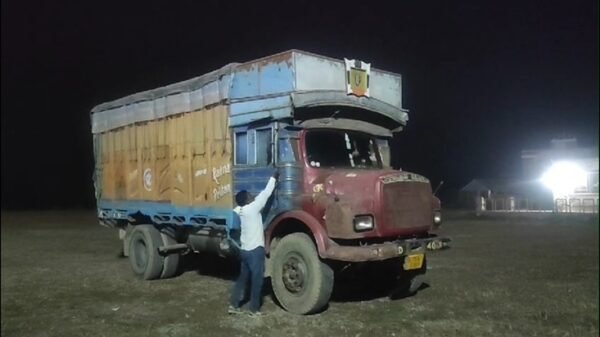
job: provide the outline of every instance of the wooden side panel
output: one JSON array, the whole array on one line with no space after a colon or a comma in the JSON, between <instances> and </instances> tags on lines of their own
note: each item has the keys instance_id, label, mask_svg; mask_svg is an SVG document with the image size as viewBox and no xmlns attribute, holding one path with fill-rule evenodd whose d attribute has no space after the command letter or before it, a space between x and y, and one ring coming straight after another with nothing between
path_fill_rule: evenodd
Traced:
<instances>
[{"instance_id":1,"label":"wooden side panel","mask_svg":"<svg viewBox=\"0 0 600 337\"><path fill-rule=\"evenodd\" d=\"M141 148L142 152L142 159L141 166L142 178L140 182L143 189L142 196L142 200L155 201L157 200L156 186L157 184L156 173L156 140L157 136L155 131L156 121L149 121L151 122L144 123L138 126L142 128L142 144Z\"/></svg>"},{"instance_id":2,"label":"wooden side panel","mask_svg":"<svg viewBox=\"0 0 600 337\"><path fill-rule=\"evenodd\" d=\"M194 140L193 149L192 168L194 178L193 183L193 199L192 204L197 205L207 203L215 207L232 207L232 179L231 170L232 150L228 122L227 109L223 106L218 106L196 117L195 126L201 125L200 131Z\"/></svg>"},{"instance_id":3,"label":"wooden side panel","mask_svg":"<svg viewBox=\"0 0 600 337\"><path fill-rule=\"evenodd\" d=\"M115 194L114 193L114 181L112 172L113 170L113 164L112 160L113 155L112 140L113 133L104 133L100 135L101 149L101 159L102 167L99 172L102 176L100 180L102 185L101 192L101 198L113 199Z\"/></svg>"},{"instance_id":4,"label":"wooden side panel","mask_svg":"<svg viewBox=\"0 0 600 337\"><path fill-rule=\"evenodd\" d=\"M153 176L155 176L156 186L156 197L158 201L165 202L171 202L172 180L172 176L170 170L170 155L169 157L170 147L167 141L167 136L166 120L161 120L153 121L155 127L154 131L156 134L156 140L155 149L156 149L154 161L155 161L155 170Z\"/></svg>"},{"instance_id":5,"label":"wooden side panel","mask_svg":"<svg viewBox=\"0 0 600 337\"><path fill-rule=\"evenodd\" d=\"M127 161L126 172L127 176L126 180L127 194L127 199L132 200L139 200L141 196L140 186L139 181L141 178L141 176L138 163L139 159L137 148L137 128L133 126L128 126L126 129L126 136L128 140Z\"/></svg>"},{"instance_id":6,"label":"wooden side panel","mask_svg":"<svg viewBox=\"0 0 600 337\"><path fill-rule=\"evenodd\" d=\"M131 200L144 200L146 192L143 185L144 173L143 165L144 159L146 154L144 144L145 146L145 130L144 125L134 125L133 129L135 133L136 141L136 148L135 150L137 158L137 175L138 179L134 182L137 186L138 192L136 199Z\"/></svg>"},{"instance_id":7,"label":"wooden side panel","mask_svg":"<svg viewBox=\"0 0 600 337\"><path fill-rule=\"evenodd\" d=\"M119 128L121 129L116 130L114 135L115 143L115 159L114 168L115 190L115 198L119 200L126 199L126 163L125 156L127 147L126 146L126 140L124 136L124 128Z\"/></svg>"},{"instance_id":8,"label":"wooden side panel","mask_svg":"<svg viewBox=\"0 0 600 337\"><path fill-rule=\"evenodd\" d=\"M211 178L212 171L210 165L208 152L206 145L208 142L207 135L203 126L207 125L208 113L206 114L192 114L192 123L196 126L193 134L191 138L192 144L191 158L192 184L192 204L197 205L207 203L210 201L210 192L208 188L211 183Z\"/></svg>"},{"instance_id":9,"label":"wooden side panel","mask_svg":"<svg viewBox=\"0 0 600 337\"><path fill-rule=\"evenodd\" d=\"M172 164L172 173L173 177L172 182L173 189L172 196L172 203L179 205L185 205L189 204L189 189L187 186L191 178L186 167L189 166L188 159L185 152L185 140L189 136L185 127L186 117L189 113L172 117L168 120L169 142L172 150L170 159Z\"/></svg>"},{"instance_id":10,"label":"wooden side panel","mask_svg":"<svg viewBox=\"0 0 600 337\"><path fill-rule=\"evenodd\" d=\"M231 163L232 157L232 147L228 122L228 107L220 105L207 109L175 115L166 118L133 125L99 134L100 150L101 198L112 200L152 201L182 206L233 208Z\"/></svg>"},{"instance_id":11,"label":"wooden side panel","mask_svg":"<svg viewBox=\"0 0 600 337\"><path fill-rule=\"evenodd\" d=\"M228 125L228 113L224 106L217 110L214 114L215 129L214 148L213 157L217 163L217 168L220 168L220 172L216 171L220 176L217 180L219 181L218 186L214 186L219 190L216 197L216 205L222 207L233 207L233 200L232 196L233 191L232 180L232 150L229 126ZM214 188L213 190L213 195L215 195Z\"/></svg>"}]
</instances>

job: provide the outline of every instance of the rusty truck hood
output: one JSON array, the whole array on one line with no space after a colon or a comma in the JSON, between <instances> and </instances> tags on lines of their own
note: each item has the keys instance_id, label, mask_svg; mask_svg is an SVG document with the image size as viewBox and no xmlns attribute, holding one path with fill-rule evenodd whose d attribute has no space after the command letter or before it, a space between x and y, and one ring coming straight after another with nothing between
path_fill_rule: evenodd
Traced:
<instances>
[{"instance_id":1,"label":"rusty truck hood","mask_svg":"<svg viewBox=\"0 0 600 337\"><path fill-rule=\"evenodd\" d=\"M321 200L321 206L328 233L332 238L349 239L375 237L396 237L417 235L428 231L432 225L432 212L433 198L429 182L425 177L411 172L385 169L381 170L332 170L328 172L322 172L321 179L316 179L312 190L324 196ZM357 233L353 227L353 218L358 215L373 215L375 224L373 230Z\"/></svg>"}]
</instances>

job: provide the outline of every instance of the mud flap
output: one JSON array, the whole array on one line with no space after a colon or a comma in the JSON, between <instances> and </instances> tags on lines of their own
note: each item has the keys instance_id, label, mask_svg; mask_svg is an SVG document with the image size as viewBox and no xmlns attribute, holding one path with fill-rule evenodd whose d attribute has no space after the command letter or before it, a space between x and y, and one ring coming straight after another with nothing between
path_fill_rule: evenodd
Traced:
<instances>
[{"instance_id":1,"label":"mud flap","mask_svg":"<svg viewBox=\"0 0 600 337\"><path fill-rule=\"evenodd\" d=\"M119 229L119 239L123 241L123 249L122 247L124 257L128 257L129 255L129 249L128 249L131 236L131 233L133 229L133 226L129 225L124 229L120 228Z\"/></svg>"}]
</instances>

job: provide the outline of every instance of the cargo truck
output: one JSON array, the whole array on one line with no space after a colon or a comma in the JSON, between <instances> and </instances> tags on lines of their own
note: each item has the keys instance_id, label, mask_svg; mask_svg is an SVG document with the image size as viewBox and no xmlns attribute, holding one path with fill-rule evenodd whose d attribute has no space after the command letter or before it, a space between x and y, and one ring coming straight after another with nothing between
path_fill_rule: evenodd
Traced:
<instances>
[{"instance_id":1,"label":"cargo truck","mask_svg":"<svg viewBox=\"0 0 600 337\"><path fill-rule=\"evenodd\" d=\"M234 195L241 190L257 193L264 188L274 170L280 170L279 182L263 213L265 228L266 276L270 276L274 294L283 309L305 315L320 310L329 302L336 276L343 278L344 272L383 263L390 267L384 276L396 279L410 291L415 291L426 268L425 249L442 247L449 241L430 234L441 222L441 204L433 194L429 180L419 174L391 169L389 140L407 124L409 114L402 107L401 75L372 68L370 64L357 60L339 60L296 50L292 50L245 63L233 63L196 78L132 95L96 106L91 113L95 166L94 178L99 224L117 229L134 273L145 280L173 277L179 269L182 254L212 252L225 256L235 254L231 236L234 219Z\"/></svg>"}]
</instances>

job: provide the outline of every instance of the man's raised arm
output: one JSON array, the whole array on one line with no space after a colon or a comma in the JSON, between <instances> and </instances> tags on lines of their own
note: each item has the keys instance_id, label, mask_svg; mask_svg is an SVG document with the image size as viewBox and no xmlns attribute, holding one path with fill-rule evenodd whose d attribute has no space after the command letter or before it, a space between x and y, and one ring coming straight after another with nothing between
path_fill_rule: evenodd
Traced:
<instances>
[{"instance_id":1,"label":"man's raised arm","mask_svg":"<svg viewBox=\"0 0 600 337\"><path fill-rule=\"evenodd\" d=\"M263 209L274 190L276 182L279 176L279 172L277 170L273 176L269 178L266 188L258 194L253 202L246 206L255 209L259 211Z\"/></svg>"}]
</instances>

